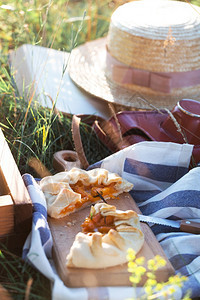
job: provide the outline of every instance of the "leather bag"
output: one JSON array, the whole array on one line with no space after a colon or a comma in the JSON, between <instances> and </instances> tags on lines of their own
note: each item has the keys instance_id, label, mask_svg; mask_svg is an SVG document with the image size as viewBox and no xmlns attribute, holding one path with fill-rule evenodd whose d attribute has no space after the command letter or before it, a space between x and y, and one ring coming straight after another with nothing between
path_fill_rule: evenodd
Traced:
<instances>
[{"instance_id":1,"label":"leather bag","mask_svg":"<svg viewBox=\"0 0 200 300\"><path fill-rule=\"evenodd\" d=\"M108 121L94 121L93 127L100 140L113 152L115 152L133 144L143 141L160 141L164 142L187 143L194 145L193 154L191 161L193 167L200 162L200 102L190 99L183 99L178 102L172 111L167 110L139 111L123 111L115 114Z\"/></svg>"}]
</instances>

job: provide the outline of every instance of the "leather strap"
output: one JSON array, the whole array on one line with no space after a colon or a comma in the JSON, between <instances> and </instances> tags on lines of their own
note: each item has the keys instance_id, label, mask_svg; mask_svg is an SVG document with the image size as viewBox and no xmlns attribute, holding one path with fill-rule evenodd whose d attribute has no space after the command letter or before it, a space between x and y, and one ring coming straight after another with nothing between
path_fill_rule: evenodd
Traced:
<instances>
[{"instance_id":1,"label":"leather strap","mask_svg":"<svg viewBox=\"0 0 200 300\"><path fill-rule=\"evenodd\" d=\"M73 115L72 120L72 135L76 152L83 168L83 169L87 169L89 165L89 164L85 155L84 149L82 144L80 132L80 123L81 119L75 115Z\"/></svg>"},{"instance_id":2,"label":"leather strap","mask_svg":"<svg viewBox=\"0 0 200 300\"><path fill-rule=\"evenodd\" d=\"M97 121L95 121L93 127L96 133L101 140L111 151L115 152L127 147L130 146L130 143L123 138L121 133L121 129L119 127L115 126L110 122L109 121L105 121L100 123Z\"/></svg>"}]
</instances>

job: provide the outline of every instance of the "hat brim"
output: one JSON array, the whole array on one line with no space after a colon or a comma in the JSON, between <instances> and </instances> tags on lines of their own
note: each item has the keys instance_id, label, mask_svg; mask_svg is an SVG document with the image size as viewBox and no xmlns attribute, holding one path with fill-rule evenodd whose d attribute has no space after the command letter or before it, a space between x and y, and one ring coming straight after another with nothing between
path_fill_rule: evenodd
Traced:
<instances>
[{"instance_id":1,"label":"hat brim","mask_svg":"<svg viewBox=\"0 0 200 300\"><path fill-rule=\"evenodd\" d=\"M106 57L106 38L101 38L96 40L88 42L74 49L71 54L69 62L69 74L74 83L80 88L92 95L102 100L112 103L112 104L121 106L125 109L156 109L166 108L170 109L175 106L178 101L184 98L190 98L199 101L200 97L200 85L178 89L173 89L170 94L163 93L154 91L149 88L135 85L121 86L110 80L106 75L105 69Z\"/></svg>"}]
</instances>

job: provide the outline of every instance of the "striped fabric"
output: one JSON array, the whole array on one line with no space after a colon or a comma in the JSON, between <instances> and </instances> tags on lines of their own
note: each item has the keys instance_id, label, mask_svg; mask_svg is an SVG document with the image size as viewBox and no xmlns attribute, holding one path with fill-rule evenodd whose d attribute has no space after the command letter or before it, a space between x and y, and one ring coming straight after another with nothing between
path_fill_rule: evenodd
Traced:
<instances>
[{"instance_id":1,"label":"striped fabric","mask_svg":"<svg viewBox=\"0 0 200 300\"><path fill-rule=\"evenodd\" d=\"M200 222L200 168L198 167L189 170L190 161L193 149L193 145L157 142L141 142L118 152L89 167L89 169L101 167L117 173L134 184L134 187L131 193L143 214L173 219L192 219ZM83 299L91 300L100 299L119 300L133 297L133 287L102 287L86 289L87 288L76 288L72 289L65 287L59 278L56 273L50 256L52 244L51 235L46 218L46 205L43 193L40 191L39 186L30 174L25 174L23 177L31 197L34 206L32 231L29 236L24 246L23 257L36 267L53 282L52 299ZM170 227L158 225L152 225L152 229L170 261L177 272L189 277L181 291L177 286L174 299L181 299L189 288L192 292L192 297L200 297L200 235L184 233ZM143 288L136 288L135 292L138 297L143 292Z\"/></svg>"}]
</instances>

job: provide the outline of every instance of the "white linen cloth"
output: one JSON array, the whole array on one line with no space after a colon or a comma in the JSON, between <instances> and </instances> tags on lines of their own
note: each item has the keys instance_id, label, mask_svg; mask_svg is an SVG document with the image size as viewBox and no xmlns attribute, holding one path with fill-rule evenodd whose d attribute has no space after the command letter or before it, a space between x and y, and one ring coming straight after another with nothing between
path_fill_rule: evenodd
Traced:
<instances>
[{"instance_id":1,"label":"white linen cloth","mask_svg":"<svg viewBox=\"0 0 200 300\"><path fill-rule=\"evenodd\" d=\"M116 153L89 167L89 169L99 167L101 167L117 173L134 184L134 189L130 192L143 214L173 219L194 219L200 222L200 167L190 168L190 163L193 147L193 145L147 141L139 143L128 147ZM43 194L34 178L29 174L24 174L23 178L32 200L34 209L33 216L32 230L25 243L23 251L23 258L28 260L32 264L52 282L52 300L59 300L65 299L100 300L105 299L112 300L121 300L140 295L142 288L122 287L73 288L66 287L56 273L51 257L52 243L51 233L48 226L47 219L46 202ZM157 225L153 225L152 229L177 273L187 276L188 278L182 289L176 287L176 292L173 299L181 299L187 290L191 289L192 293L192 297L200 297L200 235L181 232L171 227Z\"/></svg>"}]
</instances>

